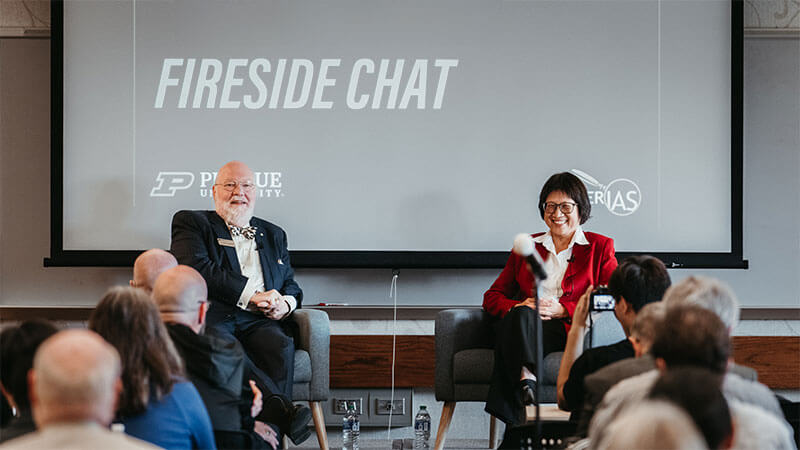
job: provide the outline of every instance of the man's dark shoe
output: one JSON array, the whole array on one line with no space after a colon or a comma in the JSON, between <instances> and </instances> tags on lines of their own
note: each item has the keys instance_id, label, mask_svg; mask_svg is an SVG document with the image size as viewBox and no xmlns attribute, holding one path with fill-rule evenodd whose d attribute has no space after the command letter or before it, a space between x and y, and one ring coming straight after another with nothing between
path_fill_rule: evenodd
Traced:
<instances>
[{"instance_id":1,"label":"man's dark shoe","mask_svg":"<svg viewBox=\"0 0 800 450\"><path fill-rule=\"evenodd\" d=\"M521 396L522 404L525 406L534 404L535 402L536 382L529 379L525 379L520 381Z\"/></svg>"},{"instance_id":2,"label":"man's dark shoe","mask_svg":"<svg viewBox=\"0 0 800 450\"><path fill-rule=\"evenodd\" d=\"M266 423L272 423L279 427L281 432L287 436L296 446L305 441L311 434L308 425L312 417L310 410L307 406L293 404L286 398L280 395L271 395L264 400L262 412L259 416L259 419Z\"/></svg>"},{"instance_id":3,"label":"man's dark shoe","mask_svg":"<svg viewBox=\"0 0 800 450\"><path fill-rule=\"evenodd\" d=\"M311 432L308 425L312 417L310 410L307 406L299 405L294 405L294 409L288 430L288 436L292 442L297 446L309 438Z\"/></svg>"}]
</instances>

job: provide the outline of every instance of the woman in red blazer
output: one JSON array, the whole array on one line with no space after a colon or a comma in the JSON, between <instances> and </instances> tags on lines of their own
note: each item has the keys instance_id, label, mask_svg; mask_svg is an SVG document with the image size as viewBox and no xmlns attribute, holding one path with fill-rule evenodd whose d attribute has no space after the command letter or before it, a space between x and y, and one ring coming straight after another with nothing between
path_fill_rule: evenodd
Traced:
<instances>
[{"instance_id":1,"label":"woman in red blazer","mask_svg":"<svg viewBox=\"0 0 800 450\"><path fill-rule=\"evenodd\" d=\"M575 175L565 172L552 175L542 188L539 199L539 212L550 231L533 235L536 249L542 257L548 276L539 287L543 338L543 356L564 349L572 315L579 299L589 286L606 285L617 263L612 239L595 233L584 232L581 226L590 218L591 206L585 186ZM536 344L532 326L536 314L535 283L524 259L512 252L505 267L484 296L483 309L499 319L495 325L496 335L495 366L485 410L508 424L515 425L523 422L524 405L532 403L535 390L535 354Z\"/></svg>"}]
</instances>

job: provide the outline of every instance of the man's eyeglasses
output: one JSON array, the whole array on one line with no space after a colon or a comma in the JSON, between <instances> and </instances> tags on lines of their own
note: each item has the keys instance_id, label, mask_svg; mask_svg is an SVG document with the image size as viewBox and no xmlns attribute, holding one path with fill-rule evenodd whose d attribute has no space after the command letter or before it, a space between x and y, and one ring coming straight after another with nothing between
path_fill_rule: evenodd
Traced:
<instances>
[{"instance_id":1,"label":"man's eyeglasses","mask_svg":"<svg viewBox=\"0 0 800 450\"><path fill-rule=\"evenodd\" d=\"M241 182L230 181L230 182L214 184L220 186L225 190L229 192L234 191L238 185L243 191L250 192L255 189L255 184L251 182Z\"/></svg>"},{"instance_id":2,"label":"man's eyeglasses","mask_svg":"<svg viewBox=\"0 0 800 450\"><path fill-rule=\"evenodd\" d=\"M555 203L551 202L546 202L544 206L545 213L550 214L554 213L557 208L564 214L571 214L577 204L572 202Z\"/></svg>"}]
</instances>

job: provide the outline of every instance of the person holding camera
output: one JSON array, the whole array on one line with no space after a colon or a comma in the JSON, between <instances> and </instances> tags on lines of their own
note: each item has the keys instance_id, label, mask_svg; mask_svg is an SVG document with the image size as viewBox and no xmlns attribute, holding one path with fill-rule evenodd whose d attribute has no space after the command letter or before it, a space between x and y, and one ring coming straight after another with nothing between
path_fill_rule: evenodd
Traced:
<instances>
[{"instance_id":1,"label":"person holding camera","mask_svg":"<svg viewBox=\"0 0 800 450\"><path fill-rule=\"evenodd\" d=\"M613 272L610 277L607 290L594 290L590 285L579 300L575 309L572 326L568 334L557 379L557 393L558 405L560 409L573 412L573 419L578 420L585 396L584 379L598 369L620 360L637 356L630 337L632 327L638 313L645 305L660 301L671 282L665 266L659 259L648 255L627 257ZM591 310L603 309L609 303L602 297L607 294L613 297L613 312L622 327L626 338L614 344L593 348L582 352L587 317Z\"/></svg>"},{"instance_id":2,"label":"person holding camera","mask_svg":"<svg viewBox=\"0 0 800 450\"><path fill-rule=\"evenodd\" d=\"M575 175L565 172L550 176L541 190L538 207L541 216L549 231L532 235L536 249L544 261L544 268L548 275L538 288L540 298L538 311L536 300L536 283L528 268L525 258L512 252L503 270L484 296L483 307L486 312L498 319L495 324L495 363L485 410L511 426L524 422L524 405L533 403L536 390L535 361L537 344L533 325L537 312L542 320L542 356L563 350L579 297L589 286L607 283L617 263L612 239L595 233L584 232L581 226L590 218L591 206L585 186Z\"/></svg>"}]
</instances>

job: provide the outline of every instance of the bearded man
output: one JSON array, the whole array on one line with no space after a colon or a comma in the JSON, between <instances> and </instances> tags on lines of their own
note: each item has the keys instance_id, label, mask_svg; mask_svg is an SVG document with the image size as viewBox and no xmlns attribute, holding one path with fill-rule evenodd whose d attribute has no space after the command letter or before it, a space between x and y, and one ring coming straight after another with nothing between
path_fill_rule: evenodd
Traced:
<instances>
[{"instance_id":1,"label":"bearded man","mask_svg":"<svg viewBox=\"0 0 800 450\"><path fill-rule=\"evenodd\" d=\"M236 160L226 164L219 170L212 191L216 211L179 211L173 216L171 251L180 264L191 266L202 275L208 285L208 299L211 303L205 323L217 333L238 339L251 363L247 365L260 388L267 394L279 394L289 402L292 394L294 359L293 322L285 320L302 303L302 291L294 279L294 272L290 264L286 233L278 226L253 216L257 194L254 175L248 166ZM287 404L288 423L276 425L294 441L298 434L307 435L306 425L310 419L309 408Z\"/></svg>"}]
</instances>

